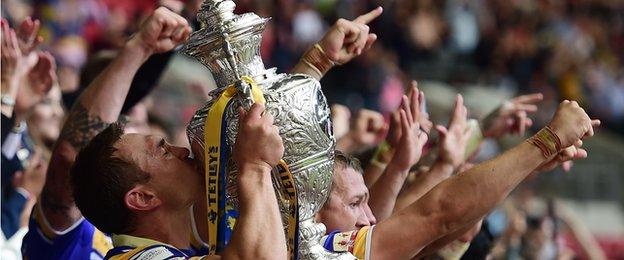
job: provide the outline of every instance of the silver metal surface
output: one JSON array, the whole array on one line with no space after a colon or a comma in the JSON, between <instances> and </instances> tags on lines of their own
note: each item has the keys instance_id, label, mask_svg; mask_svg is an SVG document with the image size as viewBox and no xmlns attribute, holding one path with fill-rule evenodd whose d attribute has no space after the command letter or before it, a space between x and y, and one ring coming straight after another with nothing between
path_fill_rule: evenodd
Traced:
<instances>
[{"instance_id":1,"label":"silver metal surface","mask_svg":"<svg viewBox=\"0 0 624 260\"><path fill-rule=\"evenodd\" d=\"M330 192L333 169L333 154L335 143L331 127L330 112L319 82L310 76L304 75L276 74L274 69L265 69L259 53L261 34L268 19L261 18L252 13L237 15L233 14L235 5L232 1L214 0L205 0L198 15L203 28L192 34L184 50L186 54L194 57L211 70L218 87L210 93L211 98L192 118L187 128L188 137L196 157L203 161L204 131L219 131L219 129L204 129L207 113L226 86L235 85L239 93L225 110L227 143L232 147L236 139L238 123L237 106L249 107L252 102L249 86L240 81L241 76L250 76L257 82L265 97L267 112L275 117L275 123L279 128L285 149L284 159L293 174L297 191L299 219L299 259L354 259L351 254L336 254L328 252L318 242L325 233L325 228L323 224L313 222L314 215L320 210ZM238 173L235 164L230 160L228 166L226 185L226 203L237 209L238 201L236 186ZM281 185L278 174L272 176L283 221L287 226L289 204L285 200L286 189Z\"/></svg>"}]
</instances>

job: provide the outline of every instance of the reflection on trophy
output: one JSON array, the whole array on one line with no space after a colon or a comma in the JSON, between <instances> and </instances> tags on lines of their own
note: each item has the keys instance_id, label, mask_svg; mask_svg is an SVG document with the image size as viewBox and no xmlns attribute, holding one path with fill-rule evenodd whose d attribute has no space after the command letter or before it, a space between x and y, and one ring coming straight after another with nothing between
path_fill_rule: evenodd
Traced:
<instances>
[{"instance_id":1,"label":"reflection on trophy","mask_svg":"<svg viewBox=\"0 0 624 260\"><path fill-rule=\"evenodd\" d=\"M212 98L193 117L187 129L187 133L195 155L205 162L208 209L209 249L211 254L220 252L227 244L237 216L237 168L230 158L232 145L236 139L238 120L237 107L249 108L253 102L265 102L266 111L273 115L284 142L285 152L282 163L272 173L273 185L277 195L289 252L292 259L317 259L354 258L349 254L336 254L326 251L318 242L325 233L325 225L313 222L313 218L325 202L330 191L335 140L332 133L329 108L318 81L306 75L277 74L274 69L265 69L259 53L262 32L268 19L262 18L252 13L237 15L233 13L235 6L233 1L205 0L198 15L202 28L193 33L184 50L186 54L194 57L211 70L218 87L210 94Z\"/></svg>"}]
</instances>

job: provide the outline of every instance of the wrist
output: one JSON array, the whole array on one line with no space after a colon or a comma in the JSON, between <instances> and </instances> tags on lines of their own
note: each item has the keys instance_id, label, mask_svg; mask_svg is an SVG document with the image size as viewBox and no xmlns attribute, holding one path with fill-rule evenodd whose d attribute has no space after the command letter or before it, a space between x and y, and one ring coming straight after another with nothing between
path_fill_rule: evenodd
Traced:
<instances>
[{"instance_id":1,"label":"wrist","mask_svg":"<svg viewBox=\"0 0 624 260\"><path fill-rule=\"evenodd\" d=\"M458 167L459 166L455 166L452 162L438 158L434 163L432 167L433 169L433 167L437 168L446 172L451 172L451 173L457 169Z\"/></svg>"},{"instance_id":2,"label":"wrist","mask_svg":"<svg viewBox=\"0 0 624 260\"><path fill-rule=\"evenodd\" d=\"M33 193L29 191L29 190L25 188L20 186L15 188L15 191L21 195L26 199L28 200L32 197Z\"/></svg>"},{"instance_id":3,"label":"wrist","mask_svg":"<svg viewBox=\"0 0 624 260\"><path fill-rule=\"evenodd\" d=\"M269 164L265 163L266 162L256 163L249 162L247 163L243 163L239 165L238 166L239 176L248 176L246 175L257 176L270 175L272 168Z\"/></svg>"},{"instance_id":4,"label":"wrist","mask_svg":"<svg viewBox=\"0 0 624 260\"><path fill-rule=\"evenodd\" d=\"M379 178L384 181L375 182L377 183L383 183L384 186L390 187L394 187L399 188L395 191L400 192L400 187L402 187L406 180L409 175L409 168L401 167L403 166L395 165L391 161L383 172L383 176ZM396 197L397 193L394 197Z\"/></svg>"},{"instance_id":5,"label":"wrist","mask_svg":"<svg viewBox=\"0 0 624 260\"><path fill-rule=\"evenodd\" d=\"M450 158L446 158L442 156L438 156L438 157L435 162L436 163L440 165L447 165L453 168L454 169L456 169L461 165L462 161L458 162L457 162Z\"/></svg>"},{"instance_id":6,"label":"wrist","mask_svg":"<svg viewBox=\"0 0 624 260\"><path fill-rule=\"evenodd\" d=\"M147 60L154 52L152 48L146 43L137 35L133 35L131 39L127 41L122 51L132 53L139 56L143 61Z\"/></svg>"},{"instance_id":7,"label":"wrist","mask_svg":"<svg viewBox=\"0 0 624 260\"><path fill-rule=\"evenodd\" d=\"M256 163L244 163L238 166L238 173L239 189L248 190L260 189L263 187L272 187L271 174L271 168L268 164L264 165Z\"/></svg>"},{"instance_id":8,"label":"wrist","mask_svg":"<svg viewBox=\"0 0 624 260\"><path fill-rule=\"evenodd\" d=\"M527 141L538 148L539 148L545 158L550 158L559 153L563 149L561 141L558 136L556 132L550 127L546 126L533 136L528 139Z\"/></svg>"},{"instance_id":9,"label":"wrist","mask_svg":"<svg viewBox=\"0 0 624 260\"><path fill-rule=\"evenodd\" d=\"M404 163L400 162L397 161L396 157L392 157L394 158L387 164L387 168L386 168L388 172L403 173L406 177L413 165L404 165Z\"/></svg>"},{"instance_id":10,"label":"wrist","mask_svg":"<svg viewBox=\"0 0 624 260\"><path fill-rule=\"evenodd\" d=\"M19 87L19 82L18 77L13 76L9 76L11 77L1 79L1 92L2 96L8 96L12 98L16 98Z\"/></svg>"},{"instance_id":11,"label":"wrist","mask_svg":"<svg viewBox=\"0 0 624 260\"><path fill-rule=\"evenodd\" d=\"M335 63L328 57L323 48L318 42L306 52L301 59L300 63L304 64L310 68L311 70L321 78L333 67Z\"/></svg>"},{"instance_id":12,"label":"wrist","mask_svg":"<svg viewBox=\"0 0 624 260\"><path fill-rule=\"evenodd\" d=\"M336 149L341 151L345 153L349 153L353 152L356 148L356 145L353 136L354 135L350 132L344 135L344 136L337 140L336 145Z\"/></svg>"}]
</instances>

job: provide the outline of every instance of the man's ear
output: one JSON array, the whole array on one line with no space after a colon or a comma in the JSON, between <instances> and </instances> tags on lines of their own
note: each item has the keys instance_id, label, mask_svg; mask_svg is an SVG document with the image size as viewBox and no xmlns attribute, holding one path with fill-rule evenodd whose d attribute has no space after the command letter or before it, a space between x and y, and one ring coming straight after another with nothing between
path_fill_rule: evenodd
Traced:
<instances>
[{"instance_id":1,"label":"man's ear","mask_svg":"<svg viewBox=\"0 0 624 260\"><path fill-rule=\"evenodd\" d=\"M125 196L125 203L128 208L132 210L141 211L149 211L154 209L160 206L162 202L156 195L154 191L148 188L143 185L138 185L127 192Z\"/></svg>"}]
</instances>

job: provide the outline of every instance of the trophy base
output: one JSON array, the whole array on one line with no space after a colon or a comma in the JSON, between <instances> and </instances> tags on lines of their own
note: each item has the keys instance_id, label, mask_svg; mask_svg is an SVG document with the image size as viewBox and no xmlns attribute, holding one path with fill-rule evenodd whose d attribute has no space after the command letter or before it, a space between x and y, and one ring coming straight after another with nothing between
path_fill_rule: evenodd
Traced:
<instances>
[{"instance_id":1,"label":"trophy base","mask_svg":"<svg viewBox=\"0 0 624 260\"><path fill-rule=\"evenodd\" d=\"M351 253L334 253L326 250L320 243L321 238L325 234L326 228L322 223L315 223L312 218L300 221L299 226L300 230L299 253L299 259L304 260L330 259L349 260L356 259Z\"/></svg>"}]
</instances>

